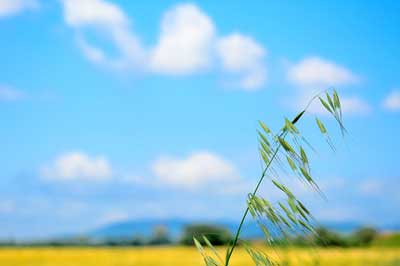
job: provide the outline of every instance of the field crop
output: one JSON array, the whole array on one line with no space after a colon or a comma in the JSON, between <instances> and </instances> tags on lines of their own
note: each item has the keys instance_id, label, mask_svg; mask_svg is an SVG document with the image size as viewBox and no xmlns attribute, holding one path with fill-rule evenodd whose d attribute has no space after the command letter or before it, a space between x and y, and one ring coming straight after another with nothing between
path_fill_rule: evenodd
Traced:
<instances>
[{"instance_id":1,"label":"field crop","mask_svg":"<svg viewBox=\"0 0 400 266\"><path fill-rule=\"evenodd\" d=\"M195 248L187 247L140 247L136 248L0 248L0 265L3 266L180 266L198 266L203 265L202 259ZM291 248L293 249L269 250L264 250L284 262L283 265L300 265L304 266L308 265L331 266L400 266L400 248L379 248L325 249L309 249ZM252 265L251 260L244 249L238 248L237 252L232 258L232 266L248 266Z\"/></svg>"}]
</instances>

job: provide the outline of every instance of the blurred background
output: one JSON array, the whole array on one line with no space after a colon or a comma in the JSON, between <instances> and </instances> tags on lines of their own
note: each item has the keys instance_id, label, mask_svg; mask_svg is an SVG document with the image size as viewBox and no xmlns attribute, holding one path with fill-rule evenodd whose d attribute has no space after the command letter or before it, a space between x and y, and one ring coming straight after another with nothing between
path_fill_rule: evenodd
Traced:
<instances>
[{"instance_id":1,"label":"blurred background","mask_svg":"<svg viewBox=\"0 0 400 266\"><path fill-rule=\"evenodd\" d=\"M285 118L293 118L313 95L328 88L337 88L342 101L344 120L348 133L343 139L331 118L318 106L312 105L299 128L318 151L311 154L313 173L327 199L295 182L291 185L317 219L320 237L304 236L292 240L296 246L308 246L310 242L335 248L322 249L329 258L336 257L337 247L345 248L343 258L350 258L349 252L358 258L351 262L363 265L399 265L400 261L400 198L399 190L400 110L400 4L395 1L368 2L360 1L293 2L289 1L200 1L190 2L168 1L80 0L0 0L0 244L0 264L5 265L67 265L89 265L94 258L104 256L103 265L154 265L180 265L200 265L201 257L190 248L192 236L204 232L215 232L213 243L223 245L230 241L245 208L247 195L255 185L261 173L256 130L260 119L278 132ZM141 248L88 251L64 249L60 251L43 248L40 257L33 248L15 249L16 246L102 246L147 246ZM337 150L333 152L317 132L315 114L324 121ZM258 240L263 236L253 220L247 219L243 235L245 239ZM259 194L273 200L278 197L266 184ZM351 265L344 259L328 265ZM247 264L237 256L236 265ZM186 262L179 254L191 254ZM81 263L74 259L80 253Z\"/></svg>"}]
</instances>

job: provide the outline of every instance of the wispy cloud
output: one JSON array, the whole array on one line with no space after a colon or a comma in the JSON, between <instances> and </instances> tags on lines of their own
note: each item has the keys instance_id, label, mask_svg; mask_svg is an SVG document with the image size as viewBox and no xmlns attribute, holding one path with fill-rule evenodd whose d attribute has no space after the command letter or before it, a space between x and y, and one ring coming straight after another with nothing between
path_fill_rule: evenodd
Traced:
<instances>
[{"instance_id":1,"label":"wispy cloud","mask_svg":"<svg viewBox=\"0 0 400 266\"><path fill-rule=\"evenodd\" d=\"M252 38L241 33L236 33L226 36L218 36L216 27L212 19L197 6L193 4L179 4L166 11L162 17L159 36L155 45L146 47L140 42L140 38L132 29L129 18L120 7L105 0L63 0L64 8L64 15L66 23L77 31L78 45L86 57L94 63L108 66L117 69L132 69L150 74L177 75L188 75L203 71L218 70L235 75L233 84L237 87L247 90L255 90L262 87L266 79L266 67L264 61L265 51L263 47ZM105 48L94 45L95 41L89 42L85 34L87 30L100 31L118 52L118 56L109 56Z\"/></svg>"},{"instance_id":2,"label":"wispy cloud","mask_svg":"<svg viewBox=\"0 0 400 266\"><path fill-rule=\"evenodd\" d=\"M118 210L113 210L109 212L106 212L103 216L99 218L99 225L106 224L108 224L122 221L126 221L129 217L128 213L124 211Z\"/></svg>"},{"instance_id":3,"label":"wispy cloud","mask_svg":"<svg viewBox=\"0 0 400 266\"><path fill-rule=\"evenodd\" d=\"M108 160L103 156L90 156L82 152L69 152L60 155L50 163L45 165L40 168L40 175L44 180L63 181L102 181L109 180L112 175L112 167Z\"/></svg>"},{"instance_id":4,"label":"wispy cloud","mask_svg":"<svg viewBox=\"0 0 400 266\"><path fill-rule=\"evenodd\" d=\"M383 100L382 105L386 110L393 111L400 111L400 91L398 90L394 90L386 96L387 97Z\"/></svg>"},{"instance_id":5,"label":"wispy cloud","mask_svg":"<svg viewBox=\"0 0 400 266\"><path fill-rule=\"evenodd\" d=\"M370 104L366 101L358 96L341 96L340 99L341 100L342 112L347 115L357 115L361 116L369 114L372 110L372 108ZM309 106L308 112L313 113L311 114L325 115L329 115L328 111L317 101L314 102L314 103ZM302 106L306 106L306 101L310 99L312 97L310 96L307 98L304 97L304 101L302 102Z\"/></svg>"},{"instance_id":6,"label":"wispy cloud","mask_svg":"<svg viewBox=\"0 0 400 266\"><path fill-rule=\"evenodd\" d=\"M81 49L84 55L90 60L95 63L103 64L118 69L124 69L139 66L142 62L144 53L139 42L136 35L132 33L129 20L126 14L116 5L106 1L100 0L63 0L64 12L64 16L66 23L77 31L77 35L78 45ZM85 37L85 32L90 29L95 33L99 31L103 33L103 36L114 45L119 54L115 57L107 56L103 49L92 44Z\"/></svg>"},{"instance_id":7,"label":"wispy cloud","mask_svg":"<svg viewBox=\"0 0 400 266\"><path fill-rule=\"evenodd\" d=\"M373 179L369 179L364 181L359 184L359 190L361 193L362 194L368 196L377 196L382 195L383 191L384 193L384 188L383 183Z\"/></svg>"},{"instance_id":8,"label":"wispy cloud","mask_svg":"<svg viewBox=\"0 0 400 266\"><path fill-rule=\"evenodd\" d=\"M0 18L10 16L12 16L29 9L34 9L38 7L39 6L38 1L34 0L0 0Z\"/></svg>"},{"instance_id":9,"label":"wispy cloud","mask_svg":"<svg viewBox=\"0 0 400 266\"><path fill-rule=\"evenodd\" d=\"M372 108L368 102L361 98L357 96L348 97L344 96L346 97L342 97L341 101L342 107L342 111L346 114L358 114L363 115L367 114L371 112Z\"/></svg>"},{"instance_id":10,"label":"wispy cloud","mask_svg":"<svg viewBox=\"0 0 400 266\"><path fill-rule=\"evenodd\" d=\"M359 210L356 209L349 206L343 207L345 206L335 206L333 207L327 207L316 211L315 216L320 220L324 221L335 222L354 221L355 217L357 217L356 213L359 213Z\"/></svg>"},{"instance_id":11,"label":"wispy cloud","mask_svg":"<svg viewBox=\"0 0 400 266\"><path fill-rule=\"evenodd\" d=\"M3 200L1 201L0 202L0 214L7 214L13 212L16 208L15 203L13 201L9 200Z\"/></svg>"},{"instance_id":12,"label":"wispy cloud","mask_svg":"<svg viewBox=\"0 0 400 266\"><path fill-rule=\"evenodd\" d=\"M25 98L26 95L22 91L12 88L8 86L0 85L0 101L17 101Z\"/></svg>"}]
</instances>

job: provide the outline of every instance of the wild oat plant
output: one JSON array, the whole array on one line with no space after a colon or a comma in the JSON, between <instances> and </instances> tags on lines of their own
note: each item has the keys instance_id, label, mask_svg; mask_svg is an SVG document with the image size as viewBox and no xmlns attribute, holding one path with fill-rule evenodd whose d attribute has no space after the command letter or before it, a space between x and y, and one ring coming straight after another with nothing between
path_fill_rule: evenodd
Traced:
<instances>
[{"instance_id":1,"label":"wild oat plant","mask_svg":"<svg viewBox=\"0 0 400 266\"><path fill-rule=\"evenodd\" d=\"M245 220L249 213L256 221L265 236L266 243L271 247L278 239L288 241L292 235L308 233L315 234L315 220L310 212L305 206L278 176L282 171L289 176L294 176L318 193L323 194L311 174L309 159L305 150L315 150L301 133L297 126L303 118L312 102L319 100L319 104L335 119L342 134L346 131L343 125L341 104L336 90L324 92L312 98L306 107L295 117L291 120L285 119L284 124L278 133L274 133L263 121L259 122L260 127L258 131L259 151L263 167L262 173L252 193L248 194L247 207L243 214L233 240L228 246L225 256L221 256L218 251L206 237L202 236L202 240L194 238L194 242L205 262L206 266L228 266L235 249L239 243L243 245L256 266L280 265L271 256L253 247L240 238ZM282 195L283 200L278 200L273 203L257 194L261 185L267 177ZM326 128L322 121L317 117L315 117L316 127L325 139L329 146L334 150L333 144ZM201 243L207 246L211 252L207 252Z\"/></svg>"}]
</instances>

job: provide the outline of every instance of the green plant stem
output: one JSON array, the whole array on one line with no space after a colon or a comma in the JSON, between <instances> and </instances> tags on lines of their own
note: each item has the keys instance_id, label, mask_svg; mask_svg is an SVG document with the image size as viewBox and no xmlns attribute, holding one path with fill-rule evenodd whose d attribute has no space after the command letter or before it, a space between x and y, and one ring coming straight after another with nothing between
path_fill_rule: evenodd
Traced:
<instances>
[{"instance_id":1,"label":"green plant stem","mask_svg":"<svg viewBox=\"0 0 400 266\"><path fill-rule=\"evenodd\" d=\"M243 215L240 223L235 235L234 241L232 243L227 254L225 265L226 266L228 266L232 254L237 244L242 227L249 211L249 207L247 207ZM269 167L276 156L280 148L280 144L275 150L268 164L263 171L261 176L256 186L256 187L251 195L251 198L255 196L260 186L266 175L266 173Z\"/></svg>"},{"instance_id":2,"label":"green plant stem","mask_svg":"<svg viewBox=\"0 0 400 266\"><path fill-rule=\"evenodd\" d=\"M243 225L248 213L249 213L249 207L247 207L243 215L238 228L236 232L235 237L230 248L228 253L226 257L225 266L229 266L229 261L236 246L237 242L238 242L240 233L242 230ZM272 161L275 157L279 150L280 146L280 144L276 149L267 166L264 170L258 182L256 187L251 195L251 198L255 196L264 178L269 166L270 166Z\"/></svg>"},{"instance_id":3,"label":"green plant stem","mask_svg":"<svg viewBox=\"0 0 400 266\"><path fill-rule=\"evenodd\" d=\"M239 239L240 234L245 220L249 211L249 207L247 207L243 215L240 223L236 232L235 237L232 243L228 249L227 255L226 257L225 266L228 266L229 264L230 259ZM251 197L254 197L258 191L259 188L264 179L269 168L273 161L277 155L281 146L279 143L273 154L270 160L264 169L260 178L252 194L251 193ZM292 120L292 123L295 124L301 117L305 112L305 109L299 116ZM283 131L279 136L285 138L287 131Z\"/></svg>"}]
</instances>

